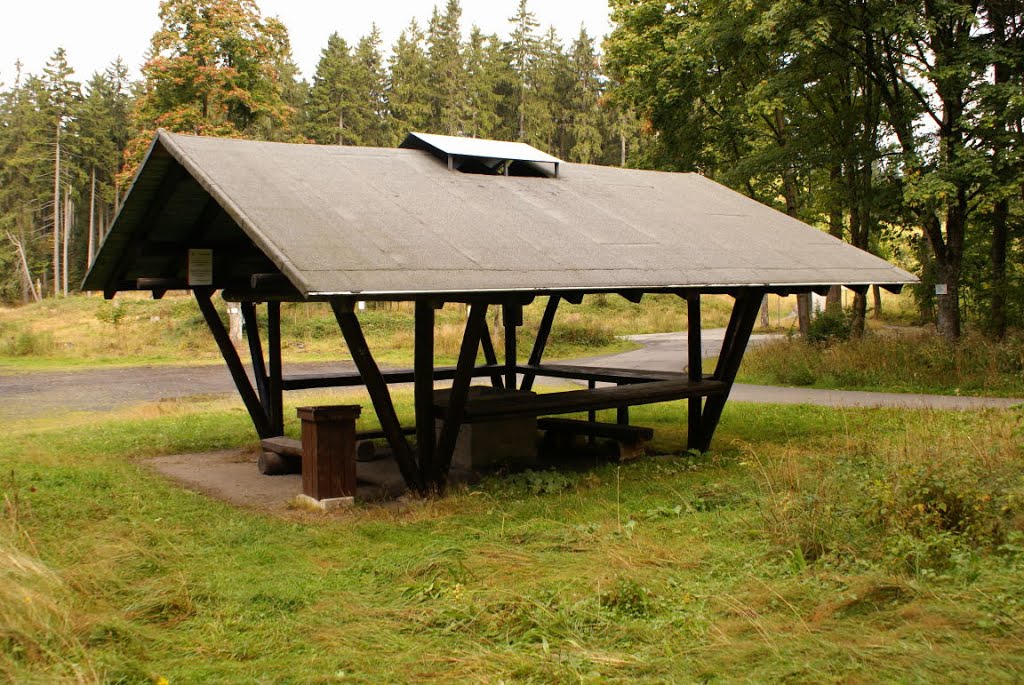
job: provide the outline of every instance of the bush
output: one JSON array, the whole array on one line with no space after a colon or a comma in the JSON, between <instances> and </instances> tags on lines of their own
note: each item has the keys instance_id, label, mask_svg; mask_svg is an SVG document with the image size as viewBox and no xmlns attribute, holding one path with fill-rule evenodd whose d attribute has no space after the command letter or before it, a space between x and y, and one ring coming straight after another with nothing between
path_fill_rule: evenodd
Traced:
<instances>
[{"instance_id":1,"label":"bush","mask_svg":"<svg viewBox=\"0 0 1024 685\"><path fill-rule=\"evenodd\" d=\"M55 344L52 334L48 332L38 333L28 330L23 330L4 337L0 342L0 356L17 357L42 356L53 352Z\"/></svg>"},{"instance_id":2,"label":"bush","mask_svg":"<svg viewBox=\"0 0 1024 685\"><path fill-rule=\"evenodd\" d=\"M850 340L852 329L849 315L843 311L818 311L812 319L809 326L807 337L808 342L827 345L836 342Z\"/></svg>"}]
</instances>

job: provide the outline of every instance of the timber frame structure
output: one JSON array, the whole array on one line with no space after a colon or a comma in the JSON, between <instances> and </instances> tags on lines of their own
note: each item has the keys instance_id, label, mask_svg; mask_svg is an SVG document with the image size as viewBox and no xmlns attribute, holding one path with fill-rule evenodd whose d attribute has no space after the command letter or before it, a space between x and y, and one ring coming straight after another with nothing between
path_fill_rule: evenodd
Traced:
<instances>
[{"instance_id":1,"label":"timber frame structure","mask_svg":"<svg viewBox=\"0 0 1024 685\"><path fill-rule=\"evenodd\" d=\"M404 150L353 149L194 138L160 131L84 284L85 289L103 290L108 299L121 290L146 290L158 298L169 290L191 290L261 439L284 435L283 392L310 388L366 386L381 428L359 436L387 439L406 484L419 493L444 490L461 425L478 421L587 412L592 423L598 410L617 409L616 425L629 425L629 406L687 399L688 448L706 452L722 415L764 296L826 291L834 284L864 290L874 283L895 291L915 277L696 175L633 171L564 164L557 178L532 164L546 158L501 159L516 149L493 141L458 141L457 153L445 149L445 136L410 137ZM544 351L559 307L593 293L615 293L637 303L648 293L670 293L687 301L688 355L672 373L544 363ZM323 375L284 375L281 351L281 302L328 301L357 371ZM412 370L382 370L373 357L357 316L357 302L369 300L414 302L414 362ZM701 297L707 294L730 294L735 302L716 366L707 373L701 355ZM470 305L456 366L434 365L435 311L448 302ZM212 299L218 289L226 301L238 302L246 325L252 382ZM541 394L497 393L470 399L470 385L477 378L504 390L530 390L538 376L586 380L586 389ZM520 363L516 332L523 323L522 308L540 296L548 300L527 360ZM509 254L517 225L548 247L547 263L535 264ZM415 426L401 426L388 385L411 382L414 387ZM489 308L500 306L505 328L500 362L486 321ZM679 223L678 212L694 214L694 201L707 203L703 222ZM481 225L493 192L504 215ZM438 380L451 380L451 390L441 398L434 390ZM412 235L396 232L395 222L417 227ZM266 320L266 351L259 335L261 317ZM766 268L753 268L760 254Z\"/></svg>"}]
</instances>

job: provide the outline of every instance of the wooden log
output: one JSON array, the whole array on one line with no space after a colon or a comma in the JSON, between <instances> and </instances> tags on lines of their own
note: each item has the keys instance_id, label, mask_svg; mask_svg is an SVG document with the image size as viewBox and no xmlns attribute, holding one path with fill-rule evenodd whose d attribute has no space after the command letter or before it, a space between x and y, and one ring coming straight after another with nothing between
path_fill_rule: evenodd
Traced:
<instances>
[{"instance_id":1,"label":"wooden log","mask_svg":"<svg viewBox=\"0 0 1024 685\"><path fill-rule=\"evenodd\" d=\"M410 446L403 433L387 386L365 340L358 319L353 311L354 301L348 300L332 299L330 303L351 355L368 391L382 429L393 452L400 471L408 487L424 495L426 490Z\"/></svg>"},{"instance_id":2,"label":"wooden log","mask_svg":"<svg viewBox=\"0 0 1024 685\"><path fill-rule=\"evenodd\" d=\"M540 365L552 327L555 315L561 298L557 295L552 295L547 302L544 313L538 328L537 335L528 362L530 366ZM521 390L531 390L536 374L524 372Z\"/></svg>"},{"instance_id":3,"label":"wooden log","mask_svg":"<svg viewBox=\"0 0 1024 685\"><path fill-rule=\"evenodd\" d=\"M687 299L688 319L687 323L688 335L688 376L691 382L703 380L702 357L701 303L699 294L695 293ZM698 449L699 445L703 444L701 434L702 427L701 420L703 397L693 397L688 400L688 430L687 443L688 449Z\"/></svg>"},{"instance_id":4,"label":"wooden log","mask_svg":"<svg viewBox=\"0 0 1024 685\"><path fill-rule=\"evenodd\" d=\"M357 405L339 405L335 406L301 407L297 411L302 427L302 471L303 493L313 499L320 500L355 496L357 483L356 474L356 456L355 423L362 409Z\"/></svg>"},{"instance_id":5,"label":"wooden log","mask_svg":"<svg viewBox=\"0 0 1024 685\"><path fill-rule=\"evenodd\" d=\"M220 318L212 301L212 290L205 288L196 288L194 292L195 299L219 348L238 391L260 437L264 438L279 434L281 431L274 431L257 395L249 381L239 357Z\"/></svg>"},{"instance_id":6,"label":"wooden log","mask_svg":"<svg viewBox=\"0 0 1024 685\"><path fill-rule=\"evenodd\" d=\"M432 477L436 438L433 405L434 377L434 351L435 309L429 301L418 300L415 304L414 335L414 401L418 458L420 477L423 482L427 482Z\"/></svg>"},{"instance_id":7,"label":"wooden log","mask_svg":"<svg viewBox=\"0 0 1024 685\"><path fill-rule=\"evenodd\" d=\"M463 421L473 369L478 351L482 324L486 323L487 305L477 305L472 307L467 321L458 359L456 375L448 395L448 405L435 456L435 467L432 476L432 485L440 493L444 491L459 432Z\"/></svg>"}]
</instances>

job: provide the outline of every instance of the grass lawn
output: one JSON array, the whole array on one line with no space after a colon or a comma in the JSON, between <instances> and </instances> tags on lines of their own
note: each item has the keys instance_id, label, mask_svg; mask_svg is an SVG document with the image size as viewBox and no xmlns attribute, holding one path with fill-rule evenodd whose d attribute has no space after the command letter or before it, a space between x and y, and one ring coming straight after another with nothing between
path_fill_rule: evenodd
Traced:
<instances>
[{"instance_id":1,"label":"grass lawn","mask_svg":"<svg viewBox=\"0 0 1024 685\"><path fill-rule=\"evenodd\" d=\"M248 445L255 441L243 409L226 400L168 402L100 416L74 415L7 425L0 455L4 508L0 524L0 679L18 683L101 682L123 683L642 682L1019 682L1024 676L1024 469L1021 412L950 413L733 405L726 411L712 454L681 455L685 408L677 403L634 410L635 422L658 430L654 452L671 455L577 471L539 471L494 478L446 497L323 515L295 511L282 518L229 506L168 483L144 466L146 456ZM401 395L399 413L409 414L411 397Z\"/></svg>"},{"instance_id":2,"label":"grass lawn","mask_svg":"<svg viewBox=\"0 0 1024 685\"><path fill-rule=\"evenodd\" d=\"M156 302L144 294L124 293L112 301L81 295L14 308L0 308L0 369L7 372L124 365L221 363L220 357L193 298L176 293ZM545 354L552 359L599 355L634 349L636 345L616 337L636 333L669 332L686 328L686 302L673 295L651 295L636 305L616 295L592 295L579 305L562 302ZM282 305L283 356L286 361L321 361L347 358L347 352L329 307L322 303ZM378 362L392 366L411 365L413 329L412 304L383 304L358 313L366 336ZM439 363L453 363L457 357L466 315L464 306L451 304L438 312L435 347ZM528 352L548 298L539 298L524 309L524 326L519 329L519 347ZM731 298L711 295L704 302L704 325L710 327L724 326L731 310ZM224 318L224 303L216 298ZM773 311L782 310L781 300Z\"/></svg>"}]
</instances>

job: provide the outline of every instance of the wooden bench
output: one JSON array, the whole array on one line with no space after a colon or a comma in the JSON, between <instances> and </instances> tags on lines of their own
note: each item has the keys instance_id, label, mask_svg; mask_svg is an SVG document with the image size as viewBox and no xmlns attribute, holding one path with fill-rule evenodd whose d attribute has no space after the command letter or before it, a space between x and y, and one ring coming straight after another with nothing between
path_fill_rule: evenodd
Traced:
<instances>
[{"instance_id":1,"label":"wooden bench","mask_svg":"<svg viewBox=\"0 0 1024 685\"><path fill-rule=\"evenodd\" d=\"M687 374L680 372L671 372L576 365L554 364L540 364L532 365L528 364L516 366L518 373L542 377L550 377L619 384L621 385L652 382L662 380L687 380Z\"/></svg>"},{"instance_id":2,"label":"wooden bench","mask_svg":"<svg viewBox=\"0 0 1024 685\"><path fill-rule=\"evenodd\" d=\"M507 418L555 415L618 408L720 394L726 391L727 385L721 381L709 380L694 382L686 380L663 380L608 387L576 390L543 394L485 395L470 399L466 404L463 423L471 423L486 420ZM447 416L447 399L443 397L435 403L435 416Z\"/></svg>"},{"instance_id":3,"label":"wooden bench","mask_svg":"<svg viewBox=\"0 0 1024 685\"><path fill-rule=\"evenodd\" d=\"M564 418L546 417L538 420L538 428L550 435L583 435L611 439L628 444L634 444L652 439L654 432L652 428L639 426L626 426L618 424Z\"/></svg>"}]
</instances>

